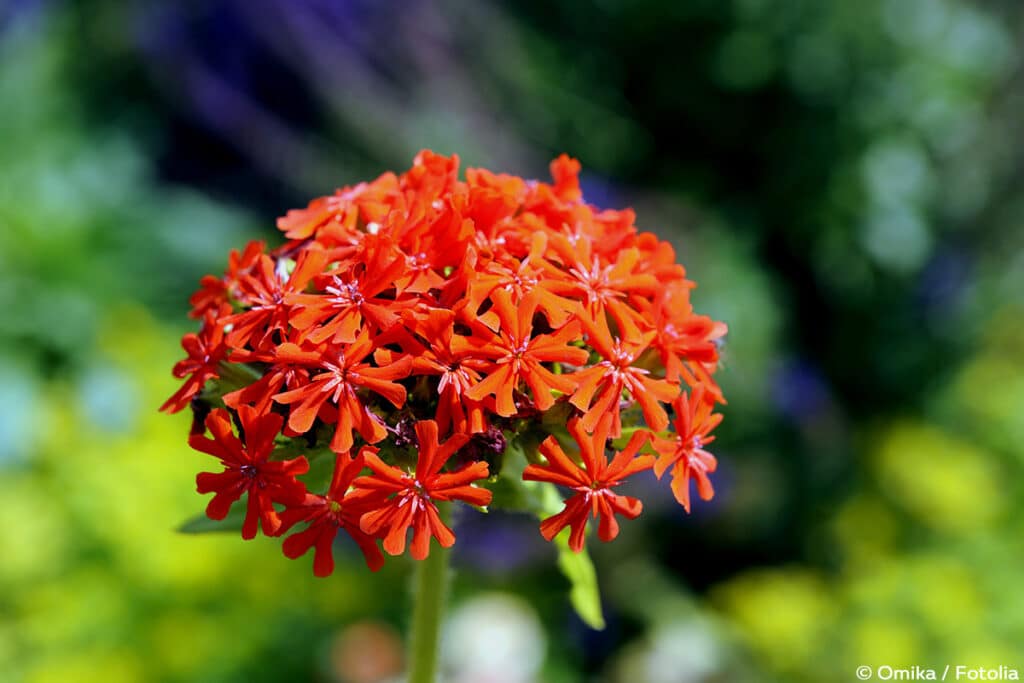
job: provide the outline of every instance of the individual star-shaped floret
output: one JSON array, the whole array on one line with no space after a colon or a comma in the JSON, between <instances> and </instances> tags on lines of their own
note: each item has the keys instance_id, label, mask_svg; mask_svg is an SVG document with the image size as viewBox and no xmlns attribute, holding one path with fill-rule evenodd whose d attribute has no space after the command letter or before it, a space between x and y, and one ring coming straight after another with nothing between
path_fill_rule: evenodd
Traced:
<instances>
[{"instance_id":1,"label":"individual star-shaped floret","mask_svg":"<svg viewBox=\"0 0 1024 683\"><path fill-rule=\"evenodd\" d=\"M363 553L367 565L373 572L383 567L384 559L374 538L360 529L360 518L367 508L352 499L351 484L364 468L365 464L364 454L377 452L371 447L365 447L357 456L351 457L346 453L337 454L332 481L325 495L308 494L300 505L290 507L281 513L282 533L301 523L308 523L307 527L289 536L283 543L283 554L292 559L298 558L314 547L314 575L321 577L329 576L334 571L333 545L338 532L343 530L355 541Z\"/></svg>"},{"instance_id":2,"label":"individual star-shaped floret","mask_svg":"<svg viewBox=\"0 0 1024 683\"><path fill-rule=\"evenodd\" d=\"M242 529L242 538L254 539L259 524L267 535L276 535L282 523L273 504L296 505L303 501L307 488L295 477L308 471L308 462L304 456L289 460L268 460L274 448L274 440L281 429L284 418L274 413L261 414L249 406L241 406L237 411L245 443L232 433L230 414L225 409L215 409L206 417L205 425L214 438L208 438L201 434L193 434L188 441L192 448L220 459L225 469L219 473L201 472L196 477L198 493L216 493L206 508L207 517L220 521L226 517L232 504L247 494L247 510Z\"/></svg>"},{"instance_id":3,"label":"individual star-shaped floret","mask_svg":"<svg viewBox=\"0 0 1024 683\"><path fill-rule=\"evenodd\" d=\"M624 449L609 462L605 454L612 418L606 415L592 435L587 433L579 419L570 422L567 428L579 446L582 466L569 458L553 436L547 438L540 446L540 451L547 461L544 465L533 464L526 467L523 474L523 480L547 482L572 489L575 493L567 500L562 511L542 521L540 528L543 537L550 541L565 527L571 527L569 546L576 553L584 548L584 535L589 516L599 517L598 537L603 541L612 541L618 534L620 528L614 515L619 514L631 519L635 518L642 512L642 503L636 498L616 494L612 490L633 474L650 468L654 462L653 456L636 454L648 439L648 432L636 431Z\"/></svg>"},{"instance_id":4,"label":"individual star-shaped floret","mask_svg":"<svg viewBox=\"0 0 1024 683\"><path fill-rule=\"evenodd\" d=\"M416 469L411 473L384 462L374 453L365 452L366 465L373 471L372 475L357 478L353 483L357 490L350 498L355 502L364 503L372 510L363 515L360 526L365 533L384 536L383 549L391 555L403 554L408 530L414 529L409 552L415 560L428 557L430 537L434 537L443 548L451 547L456 536L440 517L436 502L458 500L477 506L487 506L493 493L472 484L488 476L488 464L482 461L472 462L452 472L441 472L447 462L470 438L465 434L455 434L442 444L438 443L438 425L433 419L416 422L415 429L419 447Z\"/></svg>"},{"instance_id":5,"label":"individual star-shaped floret","mask_svg":"<svg viewBox=\"0 0 1024 683\"><path fill-rule=\"evenodd\" d=\"M672 472L672 490L677 501L689 512L690 508L689 484L691 479L696 480L698 493L703 500L709 500L715 495L708 474L714 472L717 466L716 458L703 448L716 438L709 433L722 421L722 415L713 413L714 398L707 393L702 385L697 386L690 397L685 392L675 401L673 407L676 415L673 425L676 433L673 438L656 437L651 444L659 456L654 466L655 475L660 479L671 466Z\"/></svg>"}]
</instances>

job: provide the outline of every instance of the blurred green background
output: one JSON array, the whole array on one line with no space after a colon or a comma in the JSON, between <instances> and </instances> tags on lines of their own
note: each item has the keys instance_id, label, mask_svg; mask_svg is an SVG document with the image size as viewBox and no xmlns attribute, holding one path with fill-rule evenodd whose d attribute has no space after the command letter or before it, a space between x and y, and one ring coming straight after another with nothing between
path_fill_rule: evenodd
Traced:
<instances>
[{"instance_id":1,"label":"blurred green background","mask_svg":"<svg viewBox=\"0 0 1024 683\"><path fill-rule=\"evenodd\" d=\"M687 516L652 479L636 482L647 509L612 545L592 544L610 627L590 632L572 613L551 553L528 518L464 518L456 558L460 571L446 645L447 680L462 683L691 683L729 681L849 681L858 665L1024 667L1024 513L1017 506L1024 482L1024 5L1012 0L757 0L474 2L287 0L185 2L8 0L0 3L0 505L0 681L314 681L357 683L400 679L409 565L397 560L373 576L347 545L334 577L316 581L307 558L288 562L274 540L175 534L175 525L204 507L192 477L205 462L185 444L189 418L155 412L172 390L188 296L201 274L222 270L228 250L254 237L277 241L273 218L335 187L407 167L418 148L460 154L464 163L543 178L547 160L564 150L583 161L585 197L600 206L635 206L641 226L672 240L696 282L695 306L731 327L720 380L729 400L717 445L716 497Z\"/></svg>"}]
</instances>

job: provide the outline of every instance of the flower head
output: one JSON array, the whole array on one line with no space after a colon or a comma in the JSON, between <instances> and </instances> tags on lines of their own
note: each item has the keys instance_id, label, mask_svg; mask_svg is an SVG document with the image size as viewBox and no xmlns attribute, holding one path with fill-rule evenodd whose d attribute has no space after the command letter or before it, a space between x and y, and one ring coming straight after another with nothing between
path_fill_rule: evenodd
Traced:
<instances>
[{"instance_id":1,"label":"flower head","mask_svg":"<svg viewBox=\"0 0 1024 683\"><path fill-rule=\"evenodd\" d=\"M288 212L277 221L286 241L274 250L257 241L230 255L222 277L206 276L189 302L202 327L181 340L188 356L173 368L183 384L161 408L173 413L191 404L198 433L189 443L223 461L224 472L199 474L199 491L215 494L206 512L221 520L235 501L247 496L243 536L289 532L283 552L293 558L314 549L314 573L321 577L333 571L332 543L341 530L357 541L371 570L379 568L385 553L427 557L432 537L444 548L456 540L441 513L452 501L486 507L501 480L501 503L546 515L540 531L548 540L569 526L571 548L581 551L588 519L598 518L598 537L609 541L618 534L618 518L640 515L641 502L616 490L634 472L653 467L659 478L671 469L674 496L689 511L689 481L695 480L701 498L710 498L715 458L705 450L719 421L712 407L726 400L714 378L726 325L694 312L689 296L692 286L670 243L638 228L633 210L598 209L585 201L579 180L580 162L563 154L550 164L551 183L469 168L460 180L458 159L423 150L407 171L348 186ZM306 459L281 460L282 453L305 453L314 463L335 464L331 481L318 480L321 466L306 474ZM563 510L553 515L541 503L560 487L569 491ZM609 457L608 441L629 433L627 447ZM576 449L556 441L567 425ZM507 455L515 449L525 452L530 465ZM543 497L530 495L531 486L547 489Z\"/></svg>"}]
</instances>

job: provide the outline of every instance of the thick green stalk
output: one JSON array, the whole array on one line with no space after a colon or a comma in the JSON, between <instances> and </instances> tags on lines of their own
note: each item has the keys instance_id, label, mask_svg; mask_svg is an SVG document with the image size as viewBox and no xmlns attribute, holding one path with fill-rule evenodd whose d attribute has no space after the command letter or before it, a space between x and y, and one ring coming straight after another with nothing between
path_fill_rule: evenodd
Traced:
<instances>
[{"instance_id":1,"label":"thick green stalk","mask_svg":"<svg viewBox=\"0 0 1024 683\"><path fill-rule=\"evenodd\" d=\"M413 599L414 603L409 650L410 671L408 683L436 683L437 677L441 625L447 594L447 586L451 551L432 543L429 556L424 560L416 562ZM448 516L448 504L441 503L439 507L443 520Z\"/></svg>"}]
</instances>

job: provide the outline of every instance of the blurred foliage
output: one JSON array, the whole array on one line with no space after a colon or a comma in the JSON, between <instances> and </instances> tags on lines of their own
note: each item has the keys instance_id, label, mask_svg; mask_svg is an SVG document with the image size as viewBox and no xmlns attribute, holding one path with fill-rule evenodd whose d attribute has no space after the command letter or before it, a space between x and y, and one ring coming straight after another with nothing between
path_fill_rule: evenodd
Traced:
<instances>
[{"instance_id":1,"label":"blurred foliage","mask_svg":"<svg viewBox=\"0 0 1024 683\"><path fill-rule=\"evenodd\" d=\"M169 312L180 310L180 292L192 286L198 276L223 264L222 249L244 238L251 225L238 210L213 203L194 190L158 184L146 155L124 130L86 128L74 89L69 86L66 71L74 55L65 52L56 37L64 33L38 19L9 29L0 45L0 96L5 104L0 130L4 140L0 170L0 215L4 228L0 236L5 279L3 306L13 315L4 316L1 338L52 355L44 360L61 362L90 351L80 343L92 335L97 305L118 297L140 300Z\"/></svg>"},{"instance_id":2,"label":"blurred foliage","mask_svg":"<svg viewBox=\"0 0 1024 683\"><path fill-rule=\"evenodd\" d=\"M965 381L979 363L1000 362L1016 368L1003 379L1018 388L1024 373L1024 328L1019 324L1024 308L1011 304L1007 317L996 316L989 339L979 348L979 360L969 363L931 398L929 411L919 420L897 420L871 429L863 483L827 520L823 544L833 555L828 566L810 572L805 566L752 570L715 587L711 600L783 680L817 680L843 677L862 664L942 668L951 662L972 666L1024 666L1018 643L1024 641L1024 585L1018 575L1024 547L1020 534L1023 518L1013 502L1024 493L1024 441L1005 447L1003 429L993 430L942 417L950 413L966 414L989 393L989 386ZM999 420L998 425L1019 430L1022 419L1019 415L1011 421ZM1010 398L1022 406L1020 393ZM822 648L835 653L822 658Z\"/></svg>"},{"instance_id":3,"label":"blurred foliage","mask_svg":"<svg viewBox=\"0 0 1024 683\"><path fill-rule=\"evenodd\" d=\"M1024 6L993 0L735 0L472 3L355 1L155 3L94 0L87 2L16 2L0 7L0 489L8 520L0 547L0 679L17 681L372 680L359 670L394 677L407 600L402 562L370 576L358 562L342 562L330 581L313 580L308 559L286 561L274 544L173 534L174 525L203 507L192 481L203 460L184 445L189 421L154 413L170 391L187 296L200 274L221 269L229 249L252 237L275 239L272 217L334 187L405 165L421 146L459 154L469 163L538 177L551 156L566 150L583 161L585 195L598 205L636 207L640 224L672 240L698 287L694 305L731 325L721 380L730 401L718 441L717 497L687 517L652 481L635 483L646 510L613 545L592 544L609 628L593 633L572 615L554 557L529 519L462 519L454 630L467 646L447 656L451 681L503 675L502 681L846 681L859 664L1024 666L1018 646L1024 641L1024 517L1015 503L1024 492L1024 234L1021 35ZM504 651L489 651L479 634L501 641ZM522 665L487 669L488 658Z\"/></svg>"}]
</instances>

